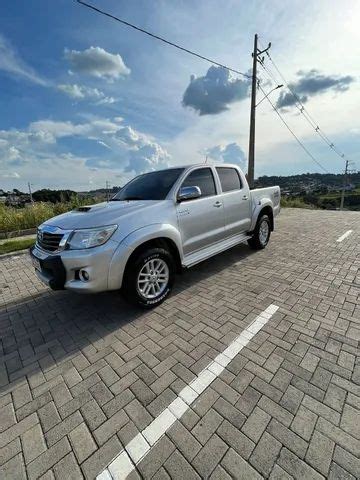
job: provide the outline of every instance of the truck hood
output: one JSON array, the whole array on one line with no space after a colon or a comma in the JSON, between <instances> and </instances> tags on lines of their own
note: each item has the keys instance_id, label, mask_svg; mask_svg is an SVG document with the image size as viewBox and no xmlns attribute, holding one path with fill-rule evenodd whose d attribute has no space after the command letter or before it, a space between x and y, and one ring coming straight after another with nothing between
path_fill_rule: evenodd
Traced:
<instances>
[{"instance_id":1,"label":"truck hood","mask_svg":"<svg viewBox=\"0 0 360 480\"><path fill-rule=\"evenodd\" d=\"M67 230L71 230L85 228L94 228L114 224L118 224L130 215L134 215L141 210L142 215L147 209L154 209L164 201L150 200L145 201L141 200L135 201L112 201L81 207L72 211L54 217L43 223L46 225L55 226Z\"/></svg>"}]
</instances>

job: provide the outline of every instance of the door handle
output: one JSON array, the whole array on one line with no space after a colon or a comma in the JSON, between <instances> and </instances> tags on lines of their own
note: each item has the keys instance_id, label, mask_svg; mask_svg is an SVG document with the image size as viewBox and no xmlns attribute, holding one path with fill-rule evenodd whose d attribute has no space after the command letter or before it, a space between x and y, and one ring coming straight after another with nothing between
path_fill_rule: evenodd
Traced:
<instances>
[{"instance_id":1,"label":"door handle","mask_svg":"<svg viewBox=\"0 0 360 480\"><path fill-rule=\"evenodd\" d=\"M242 199L245 200L249 199L248 198L248 196L247 195L243 195Z\"/></svg>"},{"instance_id":2,"label":"door handle","mask_svg":"<svg viewBox=\"0 0 360 480\"><path fill-rule=\"evenodd\" d=\"M216 201L213 206L218 208L222 206L222 203L220 201Z\"/></svg>"}]
</instances>

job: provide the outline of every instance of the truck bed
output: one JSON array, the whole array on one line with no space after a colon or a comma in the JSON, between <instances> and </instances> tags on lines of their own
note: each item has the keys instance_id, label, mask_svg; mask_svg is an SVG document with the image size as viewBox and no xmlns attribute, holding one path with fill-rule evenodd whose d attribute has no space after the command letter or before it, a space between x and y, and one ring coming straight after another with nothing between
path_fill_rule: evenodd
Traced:
<instances>
[{"instance_id":1,"label":"truck bed","mask_svg":"<svg viewBox=\"0 0 360 480\"><path fill-rule=\"evenodd\" d=\"M270 199L273 205L273 212L275 217L280 211L280 186L275 186L271 187L261 188L251 190L250 193L252 201L252 207L255 211L256 206L262 203L266 199Z\"/></svg>"}]
</instances>

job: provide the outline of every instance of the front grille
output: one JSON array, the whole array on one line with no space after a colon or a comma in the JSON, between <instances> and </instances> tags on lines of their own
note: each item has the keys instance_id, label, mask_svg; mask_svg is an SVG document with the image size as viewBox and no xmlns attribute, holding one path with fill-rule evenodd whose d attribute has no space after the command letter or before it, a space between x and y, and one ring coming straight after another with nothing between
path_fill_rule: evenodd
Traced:
<instances>
[{"instance_id":1,"label":"front grille","mask_svg":"<svg viewBox=\"0 0 360 480\"><path fill-rule=\"evenodd\" d=\"M43 231L38 231L37 240L37 244L44 250L52 252L58 250L60 242L63 237L63 234L56 234L50 233Z\"/></svg>"}]
</instances>

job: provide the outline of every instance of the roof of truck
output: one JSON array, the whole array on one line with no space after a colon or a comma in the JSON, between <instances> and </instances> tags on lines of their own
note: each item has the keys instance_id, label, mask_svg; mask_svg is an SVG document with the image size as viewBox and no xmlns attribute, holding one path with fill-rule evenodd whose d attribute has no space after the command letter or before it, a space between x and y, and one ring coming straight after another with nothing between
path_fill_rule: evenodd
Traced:
<instances>
[{"instance_id":1,"label":"roof of truck","mask_svg":"<svg viewBox=\"0 0 360 480\"><path fill-rule=\"evenodd\" d=\"M239 165L227 163L217 162L206 163L204 162L202 163L198 163L182 165L171 166L166 168L161 169L161 170L174 169L179 168L183 168L202 167L207 166L222 167L241 168Z\"/></svg>"}]
</instances>

